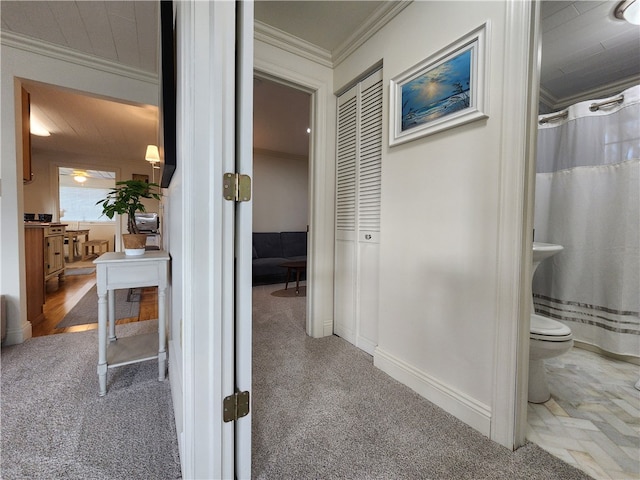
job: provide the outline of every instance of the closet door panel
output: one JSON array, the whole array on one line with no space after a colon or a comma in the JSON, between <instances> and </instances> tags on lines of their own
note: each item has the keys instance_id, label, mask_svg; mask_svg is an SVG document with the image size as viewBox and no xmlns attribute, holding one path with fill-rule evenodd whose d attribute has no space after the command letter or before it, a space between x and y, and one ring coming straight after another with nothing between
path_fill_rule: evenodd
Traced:
<instances>
[{"instance_id":1,"label":"closet door panel","mask_svg":"<svg viewBox=\"0 0 640 480\"><path fill-rule=\"evenodd\" d=\"M357 149L357 88L354 87L338 98L337 166L336 171L336 203L335 224L336 232L334 286L334 333L354 344L356 340L355 310L356 264L356 207L357 193L356 189Z\"/></svg>"},{"instance_id":2,"label":"closet door panel","mask_svg":"<svg viewBox=\"0 0 640 480\"><path fill-rule=\"evenodd\" d=\"M382 115L382 101L383 97L382 72L378 71L367 77L338 98L337 168L336 183L336 243L334 332L372 355L377 342L379 275L379 246L381 195Z\"/></svg>"}]
</instances>

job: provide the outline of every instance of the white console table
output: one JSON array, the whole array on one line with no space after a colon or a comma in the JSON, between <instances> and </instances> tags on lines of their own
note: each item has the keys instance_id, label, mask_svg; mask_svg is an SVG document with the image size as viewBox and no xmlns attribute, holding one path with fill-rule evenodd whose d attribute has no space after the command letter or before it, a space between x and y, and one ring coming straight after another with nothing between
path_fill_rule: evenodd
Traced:
<instances>
[{"instance_id":1,"label":"white console table","mask_svg":"<svg viewBox=\"0 0 640 480\"><path fill-rule=\"evenodd\" d=\"M93 262L97 268L98 320L98 363L97 370L99 381L99 396L106 395L107 369L157 358L159 371L158 380L165 380L166 364L166 290L169 283L169 254L164 251L148 251L139 256L128 256L121 252L109 252L102 255ZM115 290L119 289L143 287L158 286L158 333L143 334L117 339L115 333ZM109 343L107 346L107 320L109 325Z\"/></svg>"}]
</instances>

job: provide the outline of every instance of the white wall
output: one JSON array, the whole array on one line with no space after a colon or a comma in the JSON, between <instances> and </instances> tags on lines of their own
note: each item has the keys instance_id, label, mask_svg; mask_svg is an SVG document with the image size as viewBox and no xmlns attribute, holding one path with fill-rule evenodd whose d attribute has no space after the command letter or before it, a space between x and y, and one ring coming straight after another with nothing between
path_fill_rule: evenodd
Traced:
<instances>
[{"instance_id":1,"label":"white wall","mask_svg":"<svg viewBox=\"0 0 640 480\"><path fill-rule=\"evenodd\" d=\"M252 194L253 202L253 232L306 231L308 223L308 201L309 191L308 186L309 172L307 159L285 154L254 152L254 161L253 190Z\"/></svg>"},{"instance_id":2,"label":"white wall","mask_svg":"<svg viewBox=\"0 0 640 480\"><path fill-rule=\"evenodd\" d=\"M414 2L334 70L336 90L342 89L374 64L382 60L385 85L392 78L489 20L490 24L488 74L489 118L393 147L388 147L389 89L385 90L385 120L382 167L382 212L378 346L374 358L376 365L485 434L490 436L492 416L503 414L492 411L495 386L497 320L500 253L498 249L499 241L501 202L512 201L500 197L504 161L524 163L525 158L503 158L503 130L509 122L523 122L503 106L512 86L504 82L510 70L522 67L504 63L506 45L507 2ZM528 42L508 46L516 51L528 49ZM507 265L508 271L519 272L519 262ZM507 233L517 240L521 225ZM525 23L514 28L527 32L529 27ZM517 298L506 298L505 302L517 302Z\"/></svg>"},{"instance_id":3,"label":"white wall","mask_svg":"<svg viewBox=\"0 0 640 480\"><path fill-rule=\"evenodd\" d=\"M46 50L46 46L28 49L3 40L1 47L1 75L0 80L2 112L1 151L2 162L0 171L2 199L0 209L1 230L0 237L2 248L0 254L0 292L7 298L7 333L6 344L18 343L31 336L31 326L26 319L26 305L24 252L22 160L16 120L20 121L17 101L20 83L19 79L29 79L116 99L143 104L158 105L158 88L156 80L144 75L131 72L125 74L107 62L93 63Z\"/></svg>"}]
</instances>

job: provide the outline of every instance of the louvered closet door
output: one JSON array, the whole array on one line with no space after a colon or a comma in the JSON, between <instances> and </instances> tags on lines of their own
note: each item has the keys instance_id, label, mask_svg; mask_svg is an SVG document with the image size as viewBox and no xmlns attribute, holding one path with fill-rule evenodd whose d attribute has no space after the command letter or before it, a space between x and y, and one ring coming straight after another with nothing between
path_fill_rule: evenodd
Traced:
<instances>
[{"instance_id":1,"label":"louvered closet door","mask_svg":"<svg viewBox=\"0 0 640 480\"><path fill-rule=\"evenodd\" d=\"M334 333L372 354L377 342L378 312L379 248L381 193L382 117L382 72L378 70L338 98L338 125L337 152L335 310Z\"/></svg>"}]
</instances>

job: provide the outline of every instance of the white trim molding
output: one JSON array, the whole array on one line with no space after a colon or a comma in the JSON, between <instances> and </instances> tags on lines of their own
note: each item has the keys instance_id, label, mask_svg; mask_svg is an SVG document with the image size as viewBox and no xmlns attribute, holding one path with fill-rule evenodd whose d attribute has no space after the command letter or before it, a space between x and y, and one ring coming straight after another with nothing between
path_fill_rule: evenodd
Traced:
<instances>
[{"instance_id":1,"label":"white trim molding","mask_svg":"<svg viewBox=\"0 0 640 480\"><path fill-rule=\"evenodd\" d=\"M58 60L129 78L140 81L158 85L159 81L157 72L153 73L102 58L87 54L27 36L2 30L0 33L0 42L4 45L21 50Z\"/></svg>"},{"instance_id":2,"label":"white trim molding","mask_svg":"<svg viewBox=\"0 0 640 480\"><path fill-rule=\"evenodd\" d=\"M383 2L352 35L348 38L332 52L332 59L334 67L338 65L352 53L355 51L380 30L411 3L414 0L401 0L393 2Z\"/></svg>"},{"instance_id":3,"label":"white trim molding","mask_svg":"<svg viewBox=\"0 0 640 480\"><path fill-rule=\"evenodd\" d=\"M535 162L535 135L538 83L537 55L539 2L522 2L518 0L510 0L505 3L506 12L505 51L503 63L509 67L505 69L503 78L502 131L500 151L499 210L496 278L498 279L495 302L496 318L494 352L494 375L492 405L495 414L492 418L490 439L510 449L515 449L523 443L519 435L523 408L526 416L526 394L528 374L529 310L528 292L531 264L531 232L533 220L533 205L531 165Z\"/></svg>"},{"instance_id":4,"label":"white trim molding","mask_svg":"<svg viewBox=\"0 0 640 480\"><path fill-rule=\"evenodd\" d=\"M256 20L254 38L267 44L327 67L332 68L333 65L330 51L321 48L311 43L264 23Z\"/></svg>"},{"instance_id":5,"label":"white trim molding","mask_svg":"<svg viewBox=\"0 0 640 480\"><path fill-rule=\"evenodd\" d=\"M408 386L422 396L436 405L477 430L489 438L491 421L491 411L490 407L441 382L435 378L377 347L374 353L374 365L395 379Z\"/></svg>"},{"instance_id":6,"label":"white trim molding","mask_svg":"<svg viewBox=\"0 0 640 480\"><path fill-rule=\"evenodd\" d=\"M640 77L636 76L632 76L627 78L577 94L562 98L557 98L542 87L540 89L540 102L549 107L551 111L561 110L578 102L600 98L606 98L617 94L633 86L640 84Z\"/></svg>"},{"instance_id":7,"label":"white trim molding","mask_svg":"<svg viewBox=\"0 0 640 480\"><path fill-rule=\"evenodd\" d=\"M380 30L414 0L401 0L392 2L383 2L365 21L355 32L333 51L329 51L314 44L255 19L255 29L254 38L265 43L329 68L334 68L355 51Z\"/></svg>"}]
</instances>

